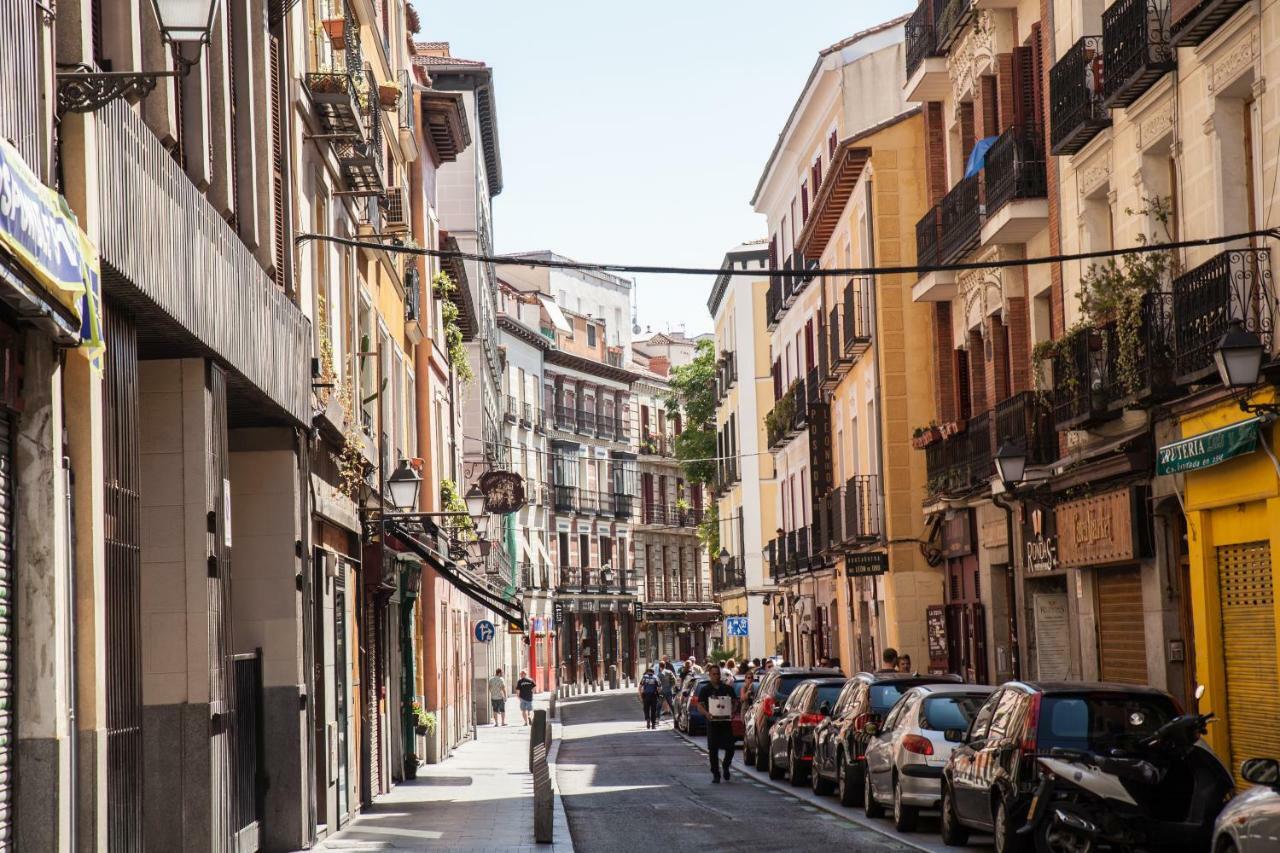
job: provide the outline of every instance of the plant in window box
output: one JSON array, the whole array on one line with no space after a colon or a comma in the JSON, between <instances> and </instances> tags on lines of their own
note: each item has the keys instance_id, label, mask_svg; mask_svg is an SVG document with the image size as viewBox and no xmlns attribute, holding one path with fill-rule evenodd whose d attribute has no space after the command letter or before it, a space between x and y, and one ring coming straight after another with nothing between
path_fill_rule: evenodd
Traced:
<instances>
[{"instance_id":1,"label":"plant in window box","mask_svg":"<svg viewBox=\"0 0 1280 853\"><path fill-rule=\"evenodd\" d=\"M322 19L322 26L329 39L331 47L335 50L343 50L345 47L345 18L340 16Z\"/></svg>"},{"instance_id":2,"label":"plant in window box","mask_svg":"<svg viewBox=\"0 0 1280 853\"><path fill-rule=\"evenodd\" d=\"M378 83L379 102L383 108L388 110L397 108L399 104L403 91L398 81L391 80Z\"/></svg>"}]
</instances>

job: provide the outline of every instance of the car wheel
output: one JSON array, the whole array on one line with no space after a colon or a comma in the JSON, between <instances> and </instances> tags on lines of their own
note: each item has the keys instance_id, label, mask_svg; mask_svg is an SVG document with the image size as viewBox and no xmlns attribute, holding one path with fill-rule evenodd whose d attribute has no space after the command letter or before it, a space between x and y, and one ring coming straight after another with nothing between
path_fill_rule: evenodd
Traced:
<instances>
[{"instance_id":1,"label":"car wheel","mask_svg":"<svg viewBox=\"0 0 1280 853\"><path fill-rule=\"evenodd\" d=\"M853 781L848 767L842 757L837 758L837 784L840 803L845 806L853 806L857 804L861 795L861 791Z\"/></svg>"},{"instance_id":2,"label":"car wheel","mask_svg":"<svg viewBox=\"0 0 1280 853\"><path fill-rule=\"evenodd\" d=\"M815 795L824 796L831 794L834 788L832 783L821 775L815 759L815 763L811 766L809 771L810 775L811 789Z\"/></svg>"},{"instance_id":3,"label":"car wheel","mask_svg":"<svg viewBox=\"0 0 1280 853\"><path fill-rule=\"evenodd\" d=\"M956 813L954 799L950 788L944 782L942 794L940 833L943 843L948 846L962 846L967 843L969 836L969 830L960 824Z\"/></svg>"},{"instance_id":4,"label":"car wheel","mask_svg":"<svg viewBox=\"0 0 1280 853\"><path fill-rule=\"evenodd\" d=\"M769 769L769 763L767 749L761 750L757 744L755 751L755 766L758 771L764 772Z\"/></svg>"},{"instance_id":5,"label":"car wheel","mask_svg":"<svg viewBox=\"0 0 1280 853\"><path fill-rule=\"evenodd\" d=\"M863 790L864 792L863 803L864 812L868 818L881 818L884 814L884 809L875 799L870 772L865 772Z\"/></svg>"},{"instance_id":6,"label":"car wheel","mask_svg":"<svg viewBox=\"0 0 1280 853\"><path fill-rule=\"evenodd\" d=\"M785 774L786 770L785 766L780 766L776 761L774 756L772 744L770 743L768 759L768 775L770 779L777 780L782 779Z\"/></svg>"},{"instance_id":7,"label":"car wheel","mask_svg":"<svg viewBox=\"0 0 1280 853\"><path fill-rule=\"evenodd\" d=\"M799 787L806 781L805 776L805 769L803 763L798 760L794 744L788 749L788 772L790 783L794 786Z\"/></svg>"},{"instance_id":8,"label":"car wheel","mask_svg":"<svg viewBox=\"0 0 1280 853\"><path fill-rule=\"evenodd\" d=\"M895 829L900 832L911 832L915 830L919 813L918 808L904 804L902 800L902 789L896 774L893 780L893 817Z\"/></svg>"},{"instance_id":9,"label":"car wheel","mask_svg":"<svg viewBox=\"0 0 1280 853\"><path fill-rule=\"evenodd\" d=\"M1015 817L1010 813L1010 807L1005 799L1001 798L996 807L993 832L994 840L994 848L997 853L1020 853L1028 848L1024 836L1017 834L1018 824Z\"/></svg>"},{"instance_id":10,"label":"car wheel","mask_svg":"<svg viewBox=\"0 0 1280 853\"><path fill-rule=\"evenodd\" d=\"M755 751L750 747L751 741L744 738L743 749L743 762L747 765L755 765Z\"/></svg>"}]
</instances>

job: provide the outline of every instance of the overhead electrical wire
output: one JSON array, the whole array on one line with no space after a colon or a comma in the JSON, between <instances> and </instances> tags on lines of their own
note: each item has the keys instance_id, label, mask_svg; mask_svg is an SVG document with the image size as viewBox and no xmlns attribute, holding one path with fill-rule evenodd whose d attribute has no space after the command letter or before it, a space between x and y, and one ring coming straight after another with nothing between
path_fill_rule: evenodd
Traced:
<instances>
[{"instance_id":1,"label":"overhead electrical wire","mask_svg":"<svg viewBox=\"0 0 1280 853\"><path fill-rule=\"evenodd\" d=\"M1212 237L1148 244L1078 253L1051 255L1031 258L997 259L947 264L797 269L760 268L754 269L682 267L674 266L580 262L542 258L485 255L461 251L404 246L386 242L304 232L295 236L295 242L322 241L351 247L441 258L450 258L503 266L531 267L616 273L748 277L802 274L813 277L869 277L883 275L914 274L921 275L939 272L957 272L998 268L1012 268L1077 261L1099 260L1162 251L1218 245L1258 237L1280 238L1280 228L1266 228Z\"/></svg>"},{"instance_id":2,"label":"overhead electrical wire","mask_svg":"<svg viewBox=\"0 0 1280 853\"><path fill-rule=\"evenodd\" d=\"M521 450L527 453L551 457L562 457L563 455L551 450L546 450L514 444L507 442L498 442L473 436L463 436L463 440L479 443L486 447L500 447L510 450ZM743 459L751 457L773 455L773 451L760 451L758 452L719 456L688 459L677 459L673 457L666 457L681 464L704 463ZM619 461L606 459L600 461Z\"/></svg>"}]
</instances>

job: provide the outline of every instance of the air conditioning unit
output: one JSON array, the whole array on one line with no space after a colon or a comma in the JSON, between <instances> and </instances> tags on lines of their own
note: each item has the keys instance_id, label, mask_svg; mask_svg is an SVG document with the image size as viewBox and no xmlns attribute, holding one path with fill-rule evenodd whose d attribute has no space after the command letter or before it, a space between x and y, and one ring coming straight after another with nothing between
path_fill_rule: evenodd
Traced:
<instances>
[{"instance_id":1,"label":"air conditioning unit","mask_svg":"<svg viewBox=\"0 0 1280 853\"><path fill-rule=\"evenodd\" d=\"M407 231L410 227L410 217L411 213L407 188L402 187L389 187L383 197L383 232L400 232Z\"/></svg>"}]
</instances>

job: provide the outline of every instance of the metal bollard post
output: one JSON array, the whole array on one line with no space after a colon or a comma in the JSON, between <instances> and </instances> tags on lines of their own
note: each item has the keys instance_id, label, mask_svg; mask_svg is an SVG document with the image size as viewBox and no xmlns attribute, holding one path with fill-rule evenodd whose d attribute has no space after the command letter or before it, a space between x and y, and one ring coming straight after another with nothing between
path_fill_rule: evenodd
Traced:
<instances>
[{"instance_id":1,"label":"metal bollard post","mask_svg":"<svg viewBox=\"0 0 1280 853\"><path fill-rule=\"evenodd\" d=\"M536 710L533 715L530 731L529 758L529 765L531 773L535 768L534 755L534 748L538 745L548 746L549 728L547 712L543 710Z\"/></svg>"}]
</instances>

